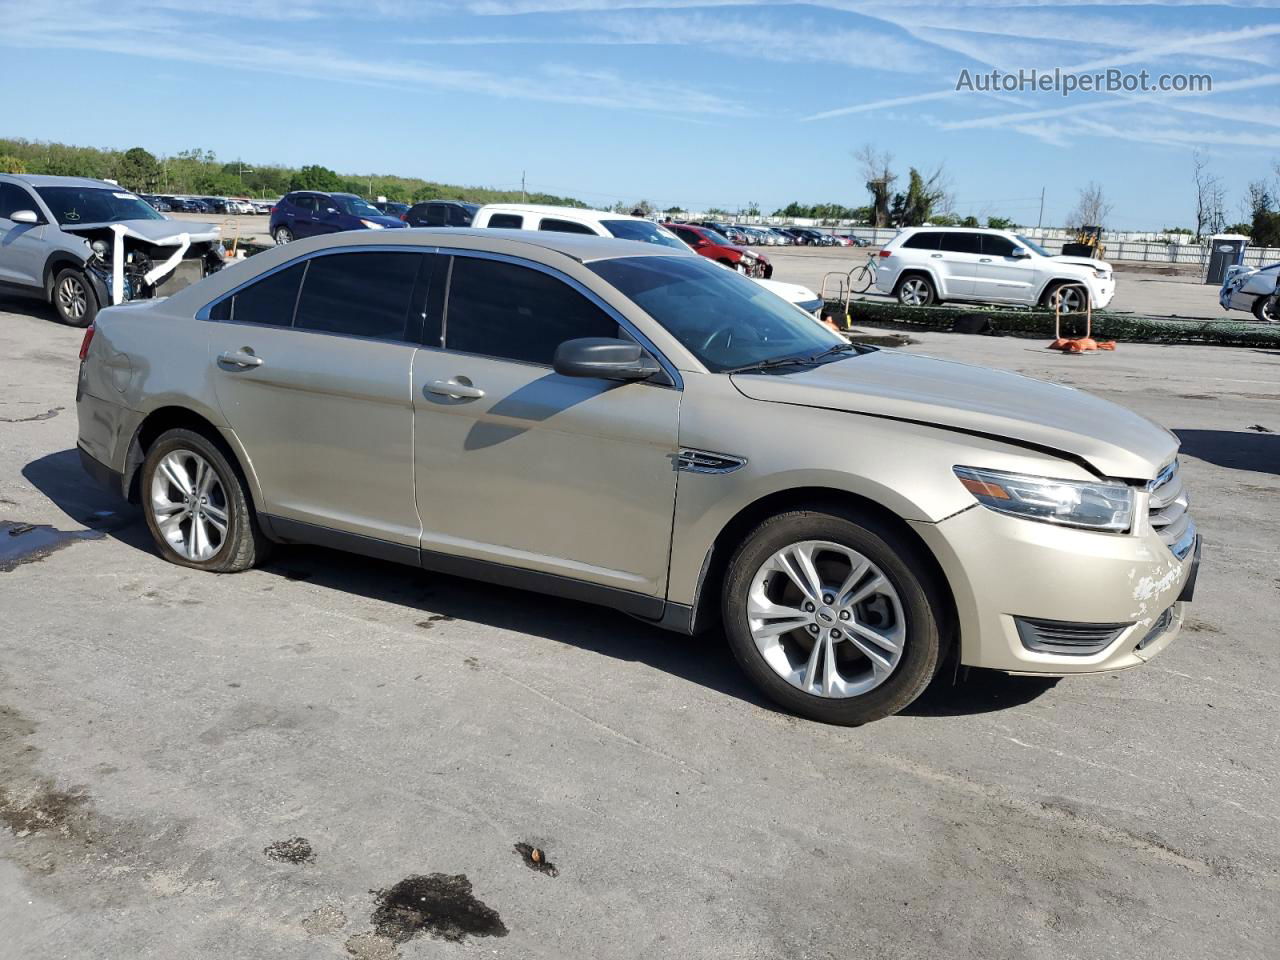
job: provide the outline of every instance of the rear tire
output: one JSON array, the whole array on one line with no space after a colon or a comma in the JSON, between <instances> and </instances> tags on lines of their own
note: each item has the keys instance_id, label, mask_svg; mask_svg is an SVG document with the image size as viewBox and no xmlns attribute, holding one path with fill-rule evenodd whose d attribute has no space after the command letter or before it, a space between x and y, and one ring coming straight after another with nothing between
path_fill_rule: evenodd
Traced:
<instances>
[{"instance_id":1,"label":"rear tire","mask_svg":"<svg viewBox=\"0 0 1280 960\"><path fill-rule=\"evenodd\" d=\"M210 572L231 573L250 569L267 556L270 545L259 529L242 476L223 451L206 437L189 429L179 428L166 431L150 446L142 467L141 497L146 523L163 557L172 563Z\"/></svg>"},{"instance_id":2,"label":"rear tire","mask_svg":"<svg viewBox=\"0 0 1280 960\"><path fill-rule=\"evenodd\" d=\"M789 711L820 722L852 726L891 716L911 704L931 682L949 647L948 607L918 547L880 518L838 508L798 509L767 519L754 529L731 558L724 588L722 613L730 648L745 672L768 697ZM859 576L857 563L867 563Z\"/></svg>"},{"instance_id":3,"label":"rear tire","mask_svg":"<svg viewBox=\"0 0 1280 960\"><path fill-rule=\"evenodd\" d=\"M274 240L277 245L283 245L292 242L295 238L290 228L283 226L278 226L272 235Z\"/></svg>"},{"instance_id":4,"label":"rear tire","mask_svg":"<svg viewBox=\"0 0 1280 960\"><path fill-rule=\"evenodd\" d=\"M74 268L65 268L56 275L52 289L52 303L61 322L70 326L80 328L88 327L93 321L99 309L99 305L90 282L83 272Z\"/></svg>"},{"instance_id":5,"label":"rear tire","mask_svg":"<svg viewBox=\"0 0 1280 960\"><path fill-rule=\"evenodd\" d=\"M937 294L932 282L927 276L920 274L909 274L899 280L895 292L898 302L905 306L925 307L934 303L937 299Z\"/></svg>"}]
</instances>

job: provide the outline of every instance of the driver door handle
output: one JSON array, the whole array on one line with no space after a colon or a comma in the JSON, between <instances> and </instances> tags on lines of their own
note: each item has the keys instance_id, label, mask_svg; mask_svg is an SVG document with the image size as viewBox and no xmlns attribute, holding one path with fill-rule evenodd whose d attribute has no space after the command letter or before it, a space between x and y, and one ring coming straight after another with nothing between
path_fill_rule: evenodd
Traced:
<instances>
[{"instance_id":1,"label":"driver door handle","mask_svg":"<svg viewBox=\"0 0 1280 960\"><path fill-rule=\"evenodd\" d=\"M981 263L988 263L992 262L992 258L982 258L978 261Z\"/></svg>"},{"instance_id":2,"label":"driver door handle","mask_svg":"<svg viewBox=\"0 0 1280 960\"><path fill-rule=\"evenodd\" d=\"M236 350L221 353L218 357L219 362L228 365L244 368L257 367L263 365L263 359L250 352Z\"/></svg>"},{"instance_id":3,"label":"driver door handle","mask_svg":"<svg viewBox=\"0 0 1280 960\"><path fill-rule=\"evenodd\" d=\"M944 256L940 253L933 253L935 254L931 254L931 258L940 259Z\"/></svg>"},{"instance_id":4,"label":"driver door handle","mask_svg":"<svg viewBox=\"0 0 1280 960\"><path fill-rule=\"evenodd\" d=\"M427 386L428 391L434 394L458 398L478 399L485 396L485 391L470 385L461 383L454 379L448 380L438 380L430 382Z\"/></svg>"}]
</instances>

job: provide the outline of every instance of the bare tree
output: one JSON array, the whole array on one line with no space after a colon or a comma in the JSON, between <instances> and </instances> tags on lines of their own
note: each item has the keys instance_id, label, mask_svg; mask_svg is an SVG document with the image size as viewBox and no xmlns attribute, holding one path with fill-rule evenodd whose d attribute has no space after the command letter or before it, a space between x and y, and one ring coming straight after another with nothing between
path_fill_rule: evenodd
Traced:
<instances>
[{"instance_id":1,"label":"bare tree","mask_svg":"<svg viewBox=\"0 0 1280 960\"><path fill-rule=\"evenodd\" d=\"M1209 169L1207 155L1197 150L1193 155L1193 178L1196 190L1196 239L1200 240L1206 235L1221 232L1225 225L1226 217L1225 213L1226 191L1219 177Z\"/></svg>"},{"instance_id":2,"label":"bare tree","mask_svg":"<svg viewBox=\"0 0 1280 960\"><path fill-rule=\"evenodd\" d=\"M1089 225L1105 226L1105 222L1111 213L1114 206L1106 199L1103 189L1100 184L1092 181L1081 190L1076 205L1067 217L1067 227L1074 229Z\"/></svg>"},{"instance_id":3,"label":"bare tree","mask_svg":"<svg viewBox=\"0 0 1280 960\"><path fill-rule=\"evenodd\" d=\"M872 196L872 225L878 227L888 226L890 220L890 207L893 185L897 177L892 171L892 154L879 151L871 144L865 144L854 156L861 166L866 188Z\"/></svg>"}]
</instances>

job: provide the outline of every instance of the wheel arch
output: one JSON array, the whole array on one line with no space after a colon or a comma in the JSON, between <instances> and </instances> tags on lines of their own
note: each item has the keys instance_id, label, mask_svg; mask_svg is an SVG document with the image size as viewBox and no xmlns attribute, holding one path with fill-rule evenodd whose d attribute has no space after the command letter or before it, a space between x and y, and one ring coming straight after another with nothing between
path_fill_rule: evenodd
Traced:
<instances>
[{"instance_id":1,"label":"wheel arch","mask_svg":"<svg viewBox=\"0 0 1280 960\"><path fill-rule=\"evenodd\" d=\"M1042 285L1036 299L1037 305L1045 305L1049 295L1056 286L1064 284L1074 285L1083 287L1092 302L1093 296L1093 290L1085 279L1057 276L1053 276Z\"/></svg>"},{"instance_id":2,"label":"wheel arch","mask_svg":"<svg viewBox=\"0 0 1280 960\"><path fill-rule=\"evenodd\" d=\"M927 566L928 574L941 592L950 624L958 624L957 606L951 586L940 563L931 549L909 524L885 505L865 496L837 488L810 486L778 491L762 496L743 507L721 528L704 558L696 587L687 631L696 635L712 628L720 621L720 602L730 558L752 529L767 518L795 509L832 509L855 512L874 517L910 543Z\"/></svg>"},{"instance_id":3,"label":"wheel arch","mask_svg":"<svg viewBox=\"0 0 1280 960\"><path fill-rule=\"evenodd\" d=\"M912 276L919 276L925 278L932 286L935 299L941 296L942 292L938 279L931 268L922 265L905 267L898 272L893 281L892 290L895 296L903 281Z\"/></svg>"},{"instance_id":4,"label":"wheel arch","mask_svg":"<svg viewBox=\"0 0 1280 960\"><path fill-rule=\"evenodd\" d=\"M259 487L250 462L232 435L217 426L207 417L191 408L175 405L165 405L157 408L148 413L138 425L131 440L125 456L122 486L130 503L141 503L141 467L152 444L163 434L171 429L184 428L200 434L220 449L235 469L239 471L249 491L254 508L260 510Z\"/></svg>"},{"instance_id":5,"label":"wheel arch","mask_svg":"<svg viewBox=\"0 0 1280 960\"><path fill-rule=\"evenodd\" d=\"M56 250L48 256L43 267L42 282L45 300L52 304L54 281L58 273L65 268L72 268L79 271L84 275L89 286L99 301L99 308L108 305L105 296L105 288L86 266L85 258L66 250Z\"/></svg>"}]
</instances>

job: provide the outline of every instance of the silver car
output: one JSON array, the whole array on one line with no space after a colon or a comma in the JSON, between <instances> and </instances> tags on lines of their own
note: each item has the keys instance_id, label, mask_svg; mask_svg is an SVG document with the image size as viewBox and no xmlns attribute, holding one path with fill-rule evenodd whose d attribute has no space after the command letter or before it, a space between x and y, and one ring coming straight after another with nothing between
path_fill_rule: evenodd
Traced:
<instances>
[{"instance_id":1,"label":"silver car","mask_svg":"<svg viewBox=\"0 0 1280 960\"><path fill-rule=\"evenodd\" d=\"M0 290L40 298L52 304L63 322L77 327L89 326L100 307L115 303L167 295L221 268L225 254L217 225L167 219L142 198L110 182L74 177L0 174Z\"/></svg>"},{"instance_id":2,"label":"silver car","mask_svg":"<svg viewBox=\"0 0 1280 960\"><path fill-rule=\"evenodd\" d=\"M1195 581L1199 548L1170 433L1125 409L1072 389L986 369L850 344L742 276L657 245L564 233L455 229L333 235L303 240L239 263L166 299L104 310L86 337L78 383L79 447L87 471L141 507L161 554L174 563L220 573L252 568L275 542L316 544L608 606L690 635L721 624L738 662L765 693L790 710L823 721L855 725L902 710L947 663L1039 674L1092 673L1143 664L1175 638Z\"/></svg>"}]
</instances>

